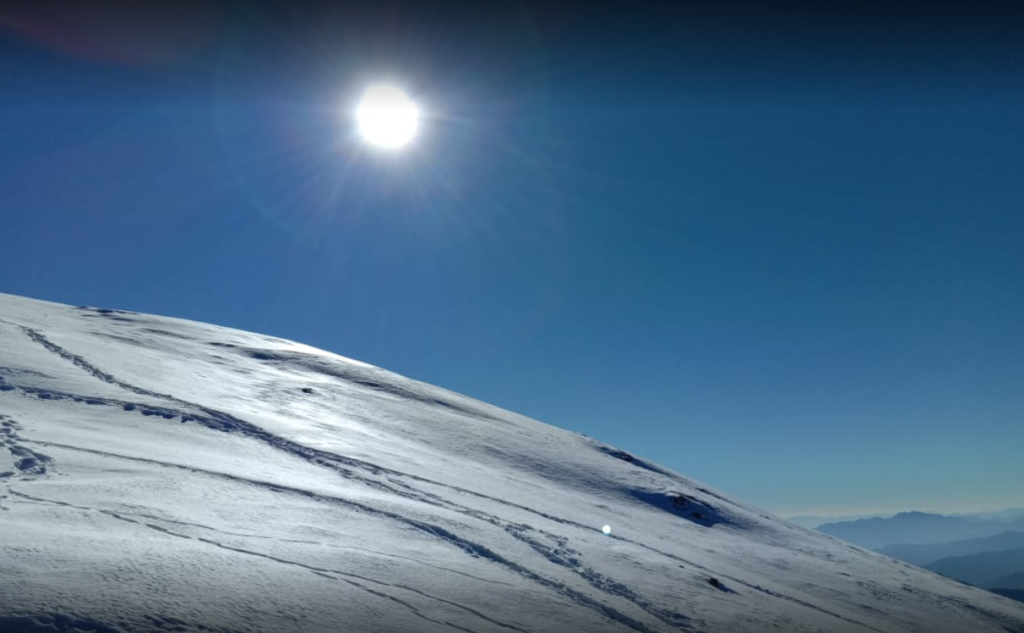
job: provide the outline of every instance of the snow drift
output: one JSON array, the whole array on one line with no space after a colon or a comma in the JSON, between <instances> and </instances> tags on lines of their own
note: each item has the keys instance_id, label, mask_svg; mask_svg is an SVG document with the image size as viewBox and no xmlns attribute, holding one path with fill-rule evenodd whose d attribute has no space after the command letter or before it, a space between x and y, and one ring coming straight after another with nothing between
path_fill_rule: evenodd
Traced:
<instances>
[{"instance_id":1,"label":"snow drift","mask_svg":"<svg viewBox=\"0 0 1024 633\"><path fill-rule=\"evenodd\" d=\"M168 631L245 632L620 632L725 631L1024 632L1024 606L777 519L728 496L621 450L383 370L294 342L205 324L115 310L66 306L0 294L0 631L121 633Z\"/></svg>"}]
</instances>

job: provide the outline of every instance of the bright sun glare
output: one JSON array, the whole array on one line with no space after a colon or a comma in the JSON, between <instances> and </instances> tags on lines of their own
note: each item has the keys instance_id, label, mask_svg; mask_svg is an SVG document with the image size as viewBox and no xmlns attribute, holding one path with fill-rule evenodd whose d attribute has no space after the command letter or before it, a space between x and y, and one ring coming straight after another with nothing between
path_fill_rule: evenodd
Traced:
<instances>
[{"instance_id":1,"label":"bright sun glare","mask_svg":"<svg viewBox=\"0 0 1024 633\"><path fill-rule=\"evenodd\" d=\"M417 107L402 90L394 86L385 84L378 84L370 87L364 92L357 107L355 114L359 132L366 141L378 147L389 149L398 149L408 144L416 134L418 128L419 112Z\"/></svg>"}]
</instances>

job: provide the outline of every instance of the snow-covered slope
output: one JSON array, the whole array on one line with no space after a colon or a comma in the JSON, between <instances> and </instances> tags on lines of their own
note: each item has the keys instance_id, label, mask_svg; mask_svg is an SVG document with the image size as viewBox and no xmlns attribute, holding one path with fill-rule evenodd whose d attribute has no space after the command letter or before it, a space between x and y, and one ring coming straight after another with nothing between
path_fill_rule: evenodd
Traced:
<instances>
[{"instance_id":1,"label":"snow-covered slope","mask_svg":"<svg viewBox=\"0 0 1024 633\"><path fill-rule=\"evenodd\" d=\"M811 631L1024 632L1024 605L954 582L769 516L722 493L612 447L374 367L289 341L209 325L113 310L66 306L0 294L0 631L122 632L177 631L343 632L498 631L506 632Z\"/></svg>"}]
</instances>

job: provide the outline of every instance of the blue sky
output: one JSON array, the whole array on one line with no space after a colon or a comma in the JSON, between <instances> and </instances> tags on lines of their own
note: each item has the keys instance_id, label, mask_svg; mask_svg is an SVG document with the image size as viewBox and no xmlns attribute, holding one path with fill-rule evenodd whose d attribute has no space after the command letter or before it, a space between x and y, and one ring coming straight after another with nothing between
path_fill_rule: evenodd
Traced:
<instances>
[{"instance_id":1,"label":"blue sky","mask_svg":"<svg viewBox=\"0 0 1024 633\"><path fill-rule=\"evenodd\" d=\"M0 13L0 291L57 301L123 308L206 321L292 338L473 396L636 452L775 512L853 514L918 509L953 511L1024 506L1024 216L1024 73L1017 14L988 12L935 15L777 12L737 4L721 10L685 4L664 15L514 3L497 12L425 11L394 3L344 11L327 6L182 3L180 12L120 14L101 1L85 21L83 13ZM362 86L383 77L403 83L429 116L412 151L390 157L369 152L355 137L348 111Z\"/></svg>"}]
</instances>

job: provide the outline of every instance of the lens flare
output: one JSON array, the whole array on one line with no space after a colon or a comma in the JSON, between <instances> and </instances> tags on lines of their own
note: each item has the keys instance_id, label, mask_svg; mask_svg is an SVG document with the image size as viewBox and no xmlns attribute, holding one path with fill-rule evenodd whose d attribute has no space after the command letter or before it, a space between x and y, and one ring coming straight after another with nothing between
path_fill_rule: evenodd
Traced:
<instances>
[{"instance_id":1,"label":"lens flare","mask_svg":"<svg viewBox=\"0 0 1024 633\"><path fill-rule=\"evenodd\" d=\"M387 149L397 149L405 146L412 140L418 130L419 112L417 107L401 89L391 85L379 84L370 87L363 94L355 113L358 129L363 138L373 145Z\"/></svg>"}]
</instances>

